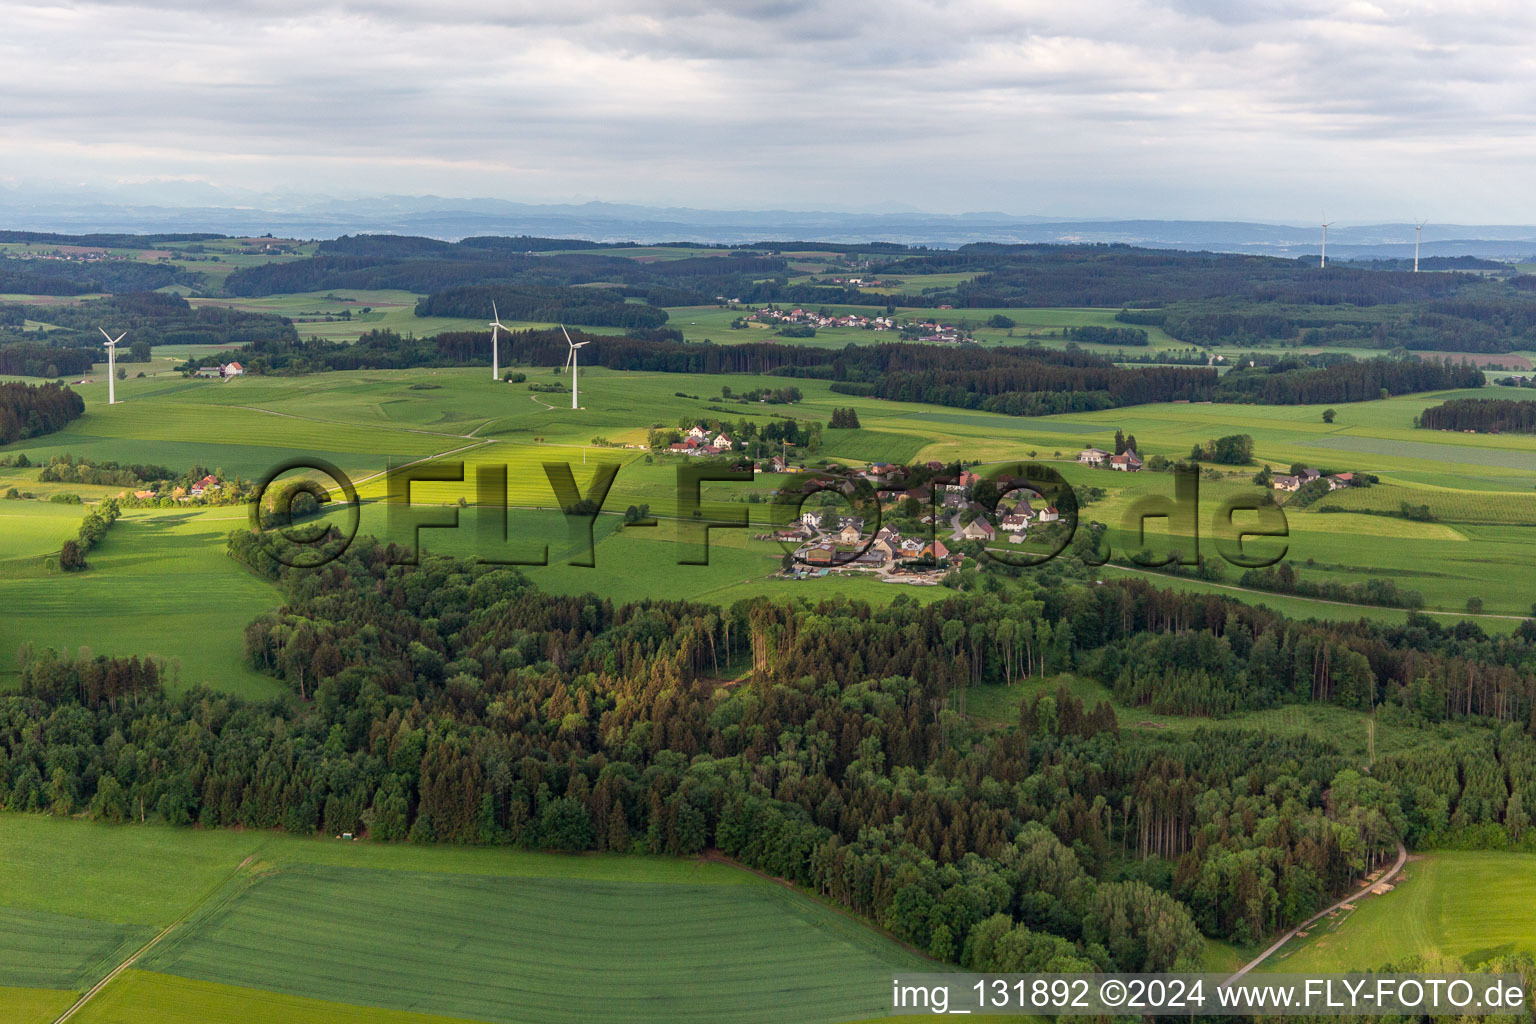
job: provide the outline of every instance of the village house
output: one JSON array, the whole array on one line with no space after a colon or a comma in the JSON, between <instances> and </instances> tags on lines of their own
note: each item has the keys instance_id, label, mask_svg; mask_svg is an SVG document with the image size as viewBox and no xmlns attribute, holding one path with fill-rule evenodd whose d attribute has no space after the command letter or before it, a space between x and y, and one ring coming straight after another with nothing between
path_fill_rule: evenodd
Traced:
<instances>
[{"instance_id":1,"label":"village house","mask_svg":"<svg viewBox=\"0 0 1536 1024\"><path fill-rule=\"evenodd\" d=\"M1004 516L1000 522L1000 528L1006 533L1021 533L1027 529L1030 516L1016 512Z\"/></svg>"},{"instance_id":2,"label":"village house","mask_svg":"<svg viewBox=\"0 0 1536 1024\"><path fill-rule=\"evenodd\" d=\"M1038 517L1040 523L1057 522L1060 518L1059 510L1053 506L1049 506L1040 511Z\"/></svg>"},{"instance_id":3,"label":"village house","mask_svg":"<svg viewBox=\"0 0 1536 1024\"><path fill-rule=\"evenodd\" d=\"M1131 472L1136 472L1142 470L1143 462L1134 450L1128 449L1123 453L1109 457L1107 461L1112 470Z\"/></svg>"},{"instance_id":4,"label":"village house","mask_svg":"<svg viewBox=\"0 0 1536 1024\"><path fill-rule=\"evenodd\" d=\"M1293 475L1276 475L1272 477L1272 487L1277 490L1292 492L1298 490L1302 483L1301 477Z\"/></svg>"},{"instance_id":5,"label":"village house","mask_svg":"<svg viewBox=\"0 0 1536 1024\"><path fill-rule=\"evenodd\" d=\"M1076 460L1083 465L1100 466L1110 457L1110 453L1096 448L1086 448L1079 452Z\"/></svg>"},{"instance_id":6,"label":"village house","mask_svg":"<svg viewBox=\"0 0 1536 1024\"><path fill-rule=\"evenodd\" d=\"M861 535L860 529L850 522L842 527L836 535L839 542L843 544L852 545L858 543Z\"/></svg>"},{"instance_id":7,"label":"village house","mask_svg":"<svg viewBox=\"0 0 1536 1024\"><path fill-rule=\"evenodd\" d=\"M696 425L687 430L687 437L691 438L697 441L702 441L708 437L708 431Z\"/></svg>"},{"instance_id":8,"label":"village house","mask_svg":"<svg viewBox=\"0 0 1536 1024\"><path fill-rule=\"evenodd\" d=\"M1328 479L1330 490L1335 490L1350 487L1354 485L1354 475L1351 471L1330 476L1326 479Z\"/></svg>"},{"instance_id":9,"label":"village house","mask_svg":"<svg viewBox=\"0 0 1536 1024\"><path fill-rule=\"evenodd\" d=\"M988 541L995 539L996 531L985 518L978 518L962 527L960 533L964 539Z\"/></svg>"}]
</instances>

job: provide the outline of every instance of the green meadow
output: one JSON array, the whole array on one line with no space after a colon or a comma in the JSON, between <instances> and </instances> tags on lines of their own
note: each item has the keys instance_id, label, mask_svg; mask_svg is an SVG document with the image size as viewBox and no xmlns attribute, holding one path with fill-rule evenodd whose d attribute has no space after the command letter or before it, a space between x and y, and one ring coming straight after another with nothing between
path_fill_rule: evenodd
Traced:
<instances>
[{"instance_id":1,"label":"green meadow","mask_svg":"<svg viewBox=\"0 0 1536 1024\"><path fill-rule=\"evenodd\" d=\"M892 972L932 967L932 963L812 898L723 863L637 856L564 856L495 848L462 849L381 845L277 834L108 826L30 815L0 815L0 951L0 985L23 991L17 1005L0 1011L0 1022L32 1021L39 1011L55 1011L153 936L159 941L87 1005L80 1019L91 1021L180 1020L380 1020L410 1024L445 1018L484 1021L842 1021L878 1017L885 1008ZM213 1009L194 1018L206 998Z\"/></svg>"},{"instance_id":2,"label":"green meadow","mask_svg":"<svg viewBox=\"0 0 1536 1024\"><path fill-rule=\"evenodd\" d=\"M1343 910L1323 919L1264 963L1264 970L1299 972L1370 970L1412 955L1456 961L1469 968L1492 958L1514 954L1536 954L1536 923L1529 911L1536 898L1536 856L1519 853L1442 851L1413 856L1392 892L1361 899L1352 910Z\"/></svg>"},{"instance_id":3,"label":"green meadow","mask_svg":"<svg viewBox=\"0 0 1536 1024\"><path fill-rule=\"evenodd\" d=\"M839 395L822 381L797 380L805 399L792 407L722 400L722 385L740 393L762 384L762 377L625 373L594 368L582 371L579 411L527 386L493 382L484 369L373 371L206 382L165 373L121 383L118 406L105 405L105 381L79 385L88 412L62 431L8 448L36 462L64 454L208 470L256 480L287 460L320 458L344 471L363 496L360 531L452 554L482 553L476 475L483 466L508 468L508 540L491 554L509 561L538 561L547 547L549 564L524 566L540 587L563 592L592 591L622 602L659 594L727 604L760 594L785 600L840 595L884 603L898 594L933 601L949 590L891 585L853 575L806 581L770 579L784 553L779 544L753 539L771 525L769 505L741 501L753 489L764 495L780 481L703 486L705 518L748 515L751 527L710 529L707 566L696 565L701 531L677 493L678 459L641 451L649 427L691 418L828 420L834 407L856 407L861 428L825 431L820 457L857 465L876 460L1046 461L1071 481L1107 491L1083 516L1109 524L1118 560L1139 550L1143 541L1120 531L1136 502L1173 496L1170 474L1097 471L1073 462L1081 446L1109 446L1116 428L1135 435L1144 456L1184 457L1192 445L1239 429L1254 436L1257 462L1201 480L1200 552L1215 557L1214 518L1224 498L1254 496L1259 461L1283 472L1293 463L1378 474L1380 486L1331 494L1307 510L1287 510L1288 537L1247 541L1254 550L1285 550L1304 579L1350 583L1373 576L1422 593L1428 610L1448 622L1481 597L1486 630L1512 630L1536 598L1513 567L1536 559L1536 437L1434 433L1413 428L1413 416L1445 394L1341 404L1331 425L1316 407L1229 406L1177 403L1032 419ZM240 646L244 624L279 601L276 589L225 557L224 538L247 521L244 508L131 510L109 533L80 575L50 572L47 559L78 527L83 508L41 501L0 501L0 596L10 613L0 626L0 686L13 677L20 642L69 651L152 654L165 659L175 686L203 683L251 694L277 693L276 685L246 668ZM584 492L601 461L621 466L594 533L594 567L584 566L585 538L571 537L545 473L547 461L567 463ZM1243 590L1236 568L1216 582L1157 575L1167 585L1228 595L1300 616L1401 621L1405 612ZM419 514L459 523L455 529L420 529L385 502L388 468L434 458L463 463L463 481L412 484ZM41 483L37 468L0 468L0 486L48 497L65 489L93 502L123 489ZM1147 520L1147 547L1193 551L1196 542L1175 522ZM631 504L649 504L658 526L621 529L618 514ZM1429 506L1432 522L1404 519L1403 504ZM530 368L533 383L565 379L550 368ZM1113 564L1101 570L1106 577L1136 570Z\"/></svg>"}]
</instances>

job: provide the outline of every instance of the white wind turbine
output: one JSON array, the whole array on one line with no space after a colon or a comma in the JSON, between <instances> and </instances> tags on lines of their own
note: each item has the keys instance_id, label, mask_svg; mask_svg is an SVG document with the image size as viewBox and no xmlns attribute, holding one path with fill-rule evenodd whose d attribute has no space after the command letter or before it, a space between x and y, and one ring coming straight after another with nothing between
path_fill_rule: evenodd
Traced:
<instances>
[{"instance_id":1,"label":"white wind turbine","mask_svg":"<svg viewBox=\"0 0 1536 1024\"><path fill-rule=\"evenodd\" d=\"M1324 221L1321 226L1322 228L1322 241L1320 261L1320 268L1326 268L1326 249L1327 231L1333 222Z\"/></svg>"},{"instance_id":2,"label":"white wind turbine","mask_svg":"<svg viewBox=\"0 0 1536 1024\"><path fill-rule=\"evenodd\" d=\"M577 350L590 342L574 343L562 323L561 328L570 349L567 364L571 371L572 377L572 410L578 409L578 361Z\"/></svg>"},{"instance_id":3,"label":"white wind turbine","mask_svg":"<svg viewBox=\"0 0 1536 1024\"><path fill-rule=\"evenodd\" d=\"M488 325L492 327L493 355L493 380L499 380L499 330L506 329L499 322L499 315L493 300L493 321Z\"/></svg>"},{"instance_id":4,"label":"white wind turbine","mask_svg":"<svg viewBox=\"0 0 1536 1024\"><path fill-rule=\"evenodd\" d=\"M98 328L107 340L105 344L109 359L109 404L115 404L115 347L126 335L126 331L114 339L102 328Z\"/></svg>"},{"instance_id":5,"label":"white wind turbine","mask_svg":"<svg viewBox=\"0 0 1536 1024\"><path fill-rule=\"evenodd\" d=\"M1413 270L1415 273L1419 272L1419 255L1421 236L1423 228L1427 223L1427 219L1418 223L1415 228L1416 232L1414 263Z\"/></svg>"}]
</instances>

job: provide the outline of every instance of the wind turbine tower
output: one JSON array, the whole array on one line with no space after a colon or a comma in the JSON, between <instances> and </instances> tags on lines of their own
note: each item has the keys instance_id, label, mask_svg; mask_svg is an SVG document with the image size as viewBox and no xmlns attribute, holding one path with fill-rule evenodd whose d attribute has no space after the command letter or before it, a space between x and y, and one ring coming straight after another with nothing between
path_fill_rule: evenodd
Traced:
<instances>
[{"instance_id":1,"label":"wind turbine tower","mask_svg":"<svg viewBox=\"0 0 1536 1024\"><path fill-rule=\"evenodd\" d=\"M1327 231L1333 222L1324 221L1321 226L1322 228L1322 240L1320 260L1320 268L1326 268L1326 251Z\"/></svg>"},{"instance_id":2,"label":"wind turbine tower","mask_svg":"<svg viewBox=\"0 0 1536 1024\"><path fill-rule=\"evenodd\" d=\"M493 364L493 380L499 380L499 329L506 329L499 322L499 315L493 300L493 321L488 325L492 328Z\"/></svg>"},{"instance_id":3,"label":"wind turbine tower","mask_svg":"<svg viewBox=\"0 0 1536 1024\"><path fill-rule=\"evenodd\" d=\"M571 371L572 377L572 410L579 409L578 400L578 359L577 350L590 342L574 343L562 323L561 328L570 349L567 364Z\"/></svg>"},{"instance_id":4,"label":"wind turbine tower","mask_svg":"<svg viewBox=\"0 0 1536 1024\"><path fill-rule=\"evenodd\" d=\"M1421 236L1423 228L1427 223L1427 220L1419 222L1416 226L1415 253L1414 258L1413 273L1419 272L1419 256Z\"/></svg>"},{"instance_id":5,"label":"wind turbine tower","mask_svg":"<svg viewBox=\"0 0 1536 1024\"><path fill-rule=\"evenodd\" d=\"M126 331L114 339L103 329L98 328L106 339L105 347L109 358L109 405L116 404L115 395L115 382L116 378L115 367L115 347L126 335Z\"/></svg>"}]
</instances>

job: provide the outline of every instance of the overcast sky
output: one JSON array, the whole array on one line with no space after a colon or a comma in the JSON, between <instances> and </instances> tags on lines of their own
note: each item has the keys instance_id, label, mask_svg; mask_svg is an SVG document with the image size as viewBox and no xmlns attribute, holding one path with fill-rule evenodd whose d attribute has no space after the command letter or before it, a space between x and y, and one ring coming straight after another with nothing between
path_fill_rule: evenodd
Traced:
<instances>
[{"instance_id":1,"label":"overcast sky","mask_svg":"<svg viewBox=\"0 0 1536 1024\"><path fill-rule=\"evenodd\" d=\"M1443 223L1536 223L1531 174L1536 140L1536 6L1511 0L1399 3L1213 0L883 0L864 4L833 0L651 0L503 0L463 3L256 0L216 5L179 0L31 5L0 1L0 181L98 184L187 177L227 188L347 195L429 194L553 202L592 199L715 208L881 209L1168 218L1378 221L1428 216Z\"/></svg>"}]
</instances>

